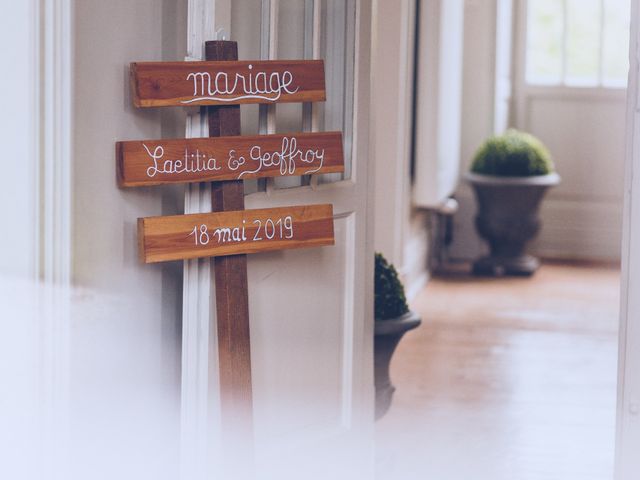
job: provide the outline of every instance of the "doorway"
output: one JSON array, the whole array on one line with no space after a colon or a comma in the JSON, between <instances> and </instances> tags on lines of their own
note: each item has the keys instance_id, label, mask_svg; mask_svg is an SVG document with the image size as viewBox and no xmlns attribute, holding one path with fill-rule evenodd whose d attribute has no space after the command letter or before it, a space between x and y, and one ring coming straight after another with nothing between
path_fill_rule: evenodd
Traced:
<instances>
[{"instance_id":1,"label":"doorway","mask_svg":"<svg viewBox=\"0 0 640 480\"><path fill-rule=\"evenodd\" d=\"M541 270L531 279L471 277L469 263L486 249L474 230L475 202L472 190L460 182L454 192L458 205L442 258L449 260L440 271L433 269L427 287L415 296L410 306L423 315L423 326L403 339L391 371L398 391L389 415L377 424L378 467L382 473L412 465L413 470L434 478L614 478L619 319L625 150L627 56L631 7L628 1L579 2L556 0L465 2L460 170L465 171L482 140L511 126L533 133L550 147L563 182L545 201L541 216L544 229L530 248L544 260ZM393 454L394 446L416 455ZM426 215L437 218L443 213L432 208ZM505 17L509 23L505 37Z\"/></svg>"}]
</instances>

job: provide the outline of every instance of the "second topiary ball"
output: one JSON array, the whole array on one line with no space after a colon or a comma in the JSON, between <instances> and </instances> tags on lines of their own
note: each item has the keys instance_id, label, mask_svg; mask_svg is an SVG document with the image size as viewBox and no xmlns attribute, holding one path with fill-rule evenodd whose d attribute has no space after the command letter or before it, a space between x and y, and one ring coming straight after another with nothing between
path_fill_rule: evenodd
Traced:
<instances>
[{"instance_id":1,"label":"second topiary ball","mask_svg":"<svg viewBox=\"0 0 640 480\"><path fill-rule=\"evenodd\" d=\"M542 175L546 175L554 171L554 165L549 152L539 139L530 134L513 129L509 129L504 134L491 137L484 142L475 154L471 168L472 173L487 175L513 177L522 177Z\"/></svg>"}]
</instances>

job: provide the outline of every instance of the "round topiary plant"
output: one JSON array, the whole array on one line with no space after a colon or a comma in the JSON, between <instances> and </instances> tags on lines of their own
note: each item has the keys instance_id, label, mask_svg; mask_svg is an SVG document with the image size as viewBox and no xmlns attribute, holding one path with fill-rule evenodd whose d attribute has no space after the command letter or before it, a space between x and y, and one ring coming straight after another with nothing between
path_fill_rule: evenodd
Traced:
<instances>
[{"instance_id":1,"label":"round topiary plant","mask_svg":"<svg viewBox=\"0 0 640 480\"><path fill-rule=\"evenodd\" d=\"M398 277L397 271L393 265L388 262L382 254L376 252L375 259L375 320L387 320L396 318L406 314L409 310L406 300L404 288Z\"/></svg>"},{"instance_id":2,"label":"round topiary plant","mask_svg":"<svg viewBox=\"0 0 640 480\"><path fill-rule=\"evenodd\" d=\"M551 174L554 170L554 165L549 152L542 142L533 135L509 128L504 134L491 137L482 144L475 154L471 168L472 173L497 176L514 177L524 177Z\"/></svg>"}]
</instances>

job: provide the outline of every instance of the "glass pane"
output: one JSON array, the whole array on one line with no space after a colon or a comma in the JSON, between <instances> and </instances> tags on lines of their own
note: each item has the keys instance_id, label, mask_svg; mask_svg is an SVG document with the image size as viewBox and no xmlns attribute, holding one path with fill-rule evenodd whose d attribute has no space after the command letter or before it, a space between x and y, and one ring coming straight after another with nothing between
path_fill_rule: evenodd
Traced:
<instances>
[{"instance_id":1,"label":"glass pane","mask_svg":"<svg viewBox=\"0 0 640 480\"><path fill-rule=\"evenodd\" d=\"M261 3L253 0L234 0L231 4L231 31L228 32L230 40L240 40L238 44L238 55L240 60L260 59L261 55ZM253 135L258 133L258 105L244 105L241 107L242 117L242 133L245 135Z\"/></svg>"},{"instance_id":2,"label":"glass pane","mask_svg":"<svg viewBox=\"0 0 640 480\"><path fill-rule=\"evenodd\" d=\"M563 9L562 0L529 0L528 4L527 21L526 82L530 84L560 84L562 79L562 50L563 28Z\"/></svg>"},{"instance_id":3,"label":"glass pane","mask_svg":"<svg viewBox=\"0 0 640 480\"><path fill-rule=\"evenodd\" d=\"M325 71L327 95L327 101L323 104L317 104L320 114L320 131L342 131L344 137L345 171L344 175L336 174L328 174L320 176L319 183L329 183L351 177L351 156L353 123L355 40L355 0L326 0L322 5L321 38L321 56L325 61Z\"/></svg>"},{"instance_id":4,"label":"glass pane","mask_svg":"<svg viewBox=\"0 0 640 480\"><path fill-rule=\"evenodd\" d=\"M603 75L602 82L604 86L625 88L627 84L627 77L629 66L629 44L630 4L629 0L604 0L604 14L603 63L602 67L603 71Z\"/></svg>"},{"instance_id":5,"label":"glass pane","mask_svg":"<svg viewBox=\"0 0 640 480\"><path fill-rule=\"evenodd\" d=\"M305 31L305 3L298 0L279 0L278 9L277 55L279 59L304 59ZM302 130L302 103L279 103L276 108L276 133L283 133L298 132ZM301 177L274 178L274 187L279 188L289 188L302 186L302 181Z\"/></svg>"},{"instance_id":6,"label":"glass pane","mask_svg":"<svg viewBox=\"0 0 640 480\"><path fill-rule=\"evenodd\" d=\"M228 37L232 40L240 40L238 44L238 55L240 60L261 59L261 22L262 8L261 3L254 0L234 0L231 4L231 30ZM259 133L259 105L242 105L241 110L241 131L243 135L254 135ZM248 179L245 183L245 194L248 195L264 189L262 180Z\"/></svg>"},{"instance_id":7,"label":"glass pane","mask_svg":"<svg viewBox=\"0 0 640 480\"><path fill-rule=\"evenodd\" d=\"M298 60L304 59L305 21L305 3L298 0L279 0L278 7L277 58L285 60L294 59ZM281 133L302 131L302 103L279 103L276 108L276 132Z\"/></svg>"},{"instance_id":8,"label":"glass pane","mask_svg":"<svg viewBox=\"0 0 640 480\"><path fill-rule=\"evenodd\" d=\"M596 86L599 82L600 33L601 9L600 0L567 0L566 65L565 84L575 86Z\"/></svg>"},{"instance_id":9,"label":"glass pane","mask_svg":"<svg viewBox=\"0 0 640 480\"><path fill-rule=\"evenodd\" d=\"M319 175L319 183L329 183L351 177L351 158L353 123L355 48L355 22L356 0L278 0L277 58L282 59L301 59L310 57L313 20L312 13L315 2L321 2L320 23L320 58L325 61L325 74L327 94L327 101L313 104L319 117L318 127L320 131L343 131L345 162L345 174ZM269 0L233 0L231 38L250 38L249 46L239 48L241 58L259 58L265 47L264 43L268 35L261 34L261 20L269 6ZM276 108L276 131L283 133L303 130L303 104L278 104ZM257 109L243 106L242 122L243 134L259 132ZM273 181L276 188L288 188L308 184L309 178L279 178ZM245 193L251 193L264 190L265 180L245 182Z\"/></svg>"}]
</instances>

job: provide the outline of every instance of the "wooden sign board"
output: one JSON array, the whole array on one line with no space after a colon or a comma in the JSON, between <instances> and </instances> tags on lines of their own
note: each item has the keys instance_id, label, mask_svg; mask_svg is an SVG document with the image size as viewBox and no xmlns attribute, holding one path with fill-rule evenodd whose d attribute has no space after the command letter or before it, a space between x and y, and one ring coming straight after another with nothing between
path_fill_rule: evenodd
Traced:
<instances>
[{"instance_id":1,"label":"wooden sign board","mask_svg":"<svg viewBox=\"0 0 640 480\"><path fill-rule=\"evenodd\" d=\"M252 178L305 175L319 173L336 173L345 171L341 132L324 133L300 133L296 134L198 138L167 140L153 140L118 142L116 146L117 178L120 187L131 187L178 183L229 180L240 180Z\"/></svg>"},{"instance_id":2,"label":"wooden sign board","mask_svg":"<svg viewBox=\"0 0 640 480\"><path fill-rule=\"evenodd\" d=\"M210 257L254 253L277 250L334 245L333 208L330 204L194 214L142 218L138 219L139 256L142 262L149 263L205 257Z\"/></svg>"},{"instance_id":3,"label":"wooden sign board","mask_svg":"<svg viewBox=\"0 0 640 480\"><path fill-rule=\"evenodd\" d=\"M195 105L264 104L283 102L314 102L326 100L324 68L324 62L320 60L300 60L282 61L267 61L165 62L142 62L132 63L130 67L131 82L134 104L138 107L182 106Z\"/></svg>"}]
</instances>

